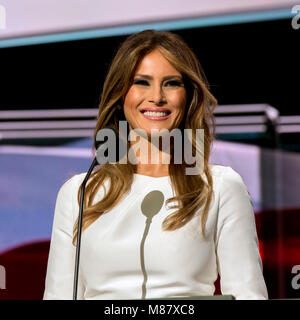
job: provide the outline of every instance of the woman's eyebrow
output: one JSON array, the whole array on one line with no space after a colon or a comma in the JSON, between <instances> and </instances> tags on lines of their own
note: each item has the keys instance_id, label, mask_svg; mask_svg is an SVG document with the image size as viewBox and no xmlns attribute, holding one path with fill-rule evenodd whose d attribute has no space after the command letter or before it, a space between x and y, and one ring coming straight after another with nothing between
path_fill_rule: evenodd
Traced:
<instances>
[{"instance_id":1,"label":"woman's eyebrow","mask_svg":"<svg viewBox=\"0 0 300 320\"><path fill-rule=\"evenodd\" d=\"M179 75L169 75L164 77L163 76L163 80L165 80L174 79L174 78L182 80L182 77ZM141 77L147 79L151 80L152 78L153 80L153 77L149 75L143 74L136 74L135 76Z\"/></svg>"}]
</instances>

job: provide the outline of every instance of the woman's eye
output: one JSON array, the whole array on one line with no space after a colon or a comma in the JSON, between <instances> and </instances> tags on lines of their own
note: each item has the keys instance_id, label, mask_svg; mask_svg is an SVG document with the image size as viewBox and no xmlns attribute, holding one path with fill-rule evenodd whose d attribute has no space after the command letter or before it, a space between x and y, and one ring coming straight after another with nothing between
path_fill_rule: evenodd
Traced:
<instances>
[{"instance_id":1,"label":"woman's eye","mask_svg":"<svg viewBox=\"0 0 300 320\"><path fill-rule=\"evenodd\" d=\"M182 82L176 80L172 80L172 81L165 82L167 83L164 85L169 86L182 86Z\"/></svg>"},{"instance_id":2,"label":"woman's eye","mask_svg":"<svg viewBox=\"0 0 300 320\"><path fill-rule=\"evenodd\" d=\"M134 80L133 84L134 82L134 84L143 85L148 85L148 82L145 80Z\"/></svg>"}]
</instances>

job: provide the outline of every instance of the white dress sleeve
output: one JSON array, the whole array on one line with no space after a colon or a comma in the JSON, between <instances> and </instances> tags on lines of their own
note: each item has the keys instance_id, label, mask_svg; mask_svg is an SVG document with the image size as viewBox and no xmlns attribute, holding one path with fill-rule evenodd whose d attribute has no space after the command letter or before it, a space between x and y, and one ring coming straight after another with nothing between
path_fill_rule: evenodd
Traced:
<instances>
[{"instance_id":1,"label":"white dress sleeve","mask_svg":"<svg viewBox=\"0 0 300 320\"><path fill-rule=\"evenodd\" d=\"M263 276L261 259L259 254L258 241L252 202L247 188L239 174L230 167L226 167L225 171L221 180L220 193L219 213L217 226L216 243L216 249L218 270L220 277L220 285L222 294L231 294L237 299L268 299L268 295L267 290Z\"/></svg>"},{"instance_id":2,"label":"white dress sleeve","mask_svg":"<svg viewBox=\"0 0 300 320\"><path fill-rule=\"evenodd\" d=\"M73 177L63 184L58 193L56 201L50 247L45 285L43 300L71 300L73 297L73 288L74 272L76 247L72 245L73 233L73 226L78 213L73 211L78 209L77 201L78 181L78 175ZM77 299L82 299L83 297L84 288L82 280L79 272L78 288Z\"/></svg>"}]
</instances>

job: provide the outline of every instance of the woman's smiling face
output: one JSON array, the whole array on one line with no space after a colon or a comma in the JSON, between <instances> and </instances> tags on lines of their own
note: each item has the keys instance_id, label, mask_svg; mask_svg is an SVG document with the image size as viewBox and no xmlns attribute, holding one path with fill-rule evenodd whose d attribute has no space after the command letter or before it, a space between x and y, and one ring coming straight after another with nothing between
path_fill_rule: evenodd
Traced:
<instances>
[{"instance_id":1,"label":"woman's smiling face","mask_svg":"<svg viewBox=\"0 0 300 320\"><path fill-rule=\"evenodd\" d=\"M173 67L157 48L144 57L138 66L134 76L133 83L127 93L124 100L124 113L131 129L144 129L150 135L152 129L166 129L171 130L178 127L182 121L186 105L187 96L181 73Z\"/></svg>"}]
</instances>

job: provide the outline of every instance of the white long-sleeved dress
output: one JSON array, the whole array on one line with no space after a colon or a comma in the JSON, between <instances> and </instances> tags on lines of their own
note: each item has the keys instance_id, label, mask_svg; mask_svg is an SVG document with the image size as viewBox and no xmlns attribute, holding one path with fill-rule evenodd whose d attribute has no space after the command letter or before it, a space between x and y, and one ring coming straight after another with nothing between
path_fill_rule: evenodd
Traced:
<instances>
[{"instance_id":1,"label":"white long-sleeved dress","mask_svg":"<svg viewBox=\"0 0 300 320\"><path fill-rule=\"evenodd\" d=\"M141 299L143 290L145 298L183 297L205 295L213 295L215 290L214 283L219 273L222 294L231 294L237 299L267 299L268 295L262 271L262 264L258 248L258 242L253 209L249 193L240 175L230 167L210 165L214 186L214 197L209 211L205 229L206 239L201 234L200 214L196 214L192 220L184 226L174 231L162 231L162 221L174 210L164 204L160 211L153 218L144 243L143 257L141 257L141 243L144 235L146 218L141 212L141 204L145 196L154 189L162 192L165 200L175 195L169 177L153 177L135 174L131 190L117 206L99 218L82 233L78 295L78 299ZM75 248L72 244L73 227L78 214L77 191L86 174L82 173L74 176L62 185L58 193L56 202L44 295L44 299L72 299L75 257ZM102 186L94 200L98 202L105 193ZM141 266L141 258L144 262L144 270Z\"/></svg>"}]
</instances>

